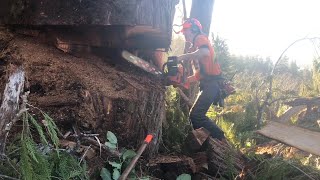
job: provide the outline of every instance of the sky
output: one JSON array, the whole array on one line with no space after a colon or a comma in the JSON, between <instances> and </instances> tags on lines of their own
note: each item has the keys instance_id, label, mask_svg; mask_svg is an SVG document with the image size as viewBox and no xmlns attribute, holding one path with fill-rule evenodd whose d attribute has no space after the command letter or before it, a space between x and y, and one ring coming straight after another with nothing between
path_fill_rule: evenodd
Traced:
<instances>
[{"instance_id":1,"label":"sky","mask_svg":"<svg viewBox=\"0 0 320 180\"><path fill-rule=\"evenodd\" d=\"M229 47L230 53L235 55L269 57L275 62L281 54L290 44L299 39L307 37L320 37L320 0L232 0L215 0L210 31L226 40ZM285 55L292 61L296 61L299 66L310 66L314 57L318 57L315 46L308 40L303 40L289 48ZM188 10L191 6L191 0L186 0ZM319 39L316 44L320 44ZM320 55L320 48L318 52Z\"/></svg>"}]
</instances>

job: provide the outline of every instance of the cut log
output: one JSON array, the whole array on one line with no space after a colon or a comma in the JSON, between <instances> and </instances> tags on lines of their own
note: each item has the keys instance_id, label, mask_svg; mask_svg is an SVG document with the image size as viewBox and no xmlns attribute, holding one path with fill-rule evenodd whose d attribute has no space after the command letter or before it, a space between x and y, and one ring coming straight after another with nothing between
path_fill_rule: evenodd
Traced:
<instances>
[{"instance_id":1,"label":"cut log","mask_svg":"<svg viewBox=\"0 0 320 180\"><path fill-rule=\"evenodd\" d=\"M298 127L287 125L281 123L273 122L268 122L268 124L260 130L256 132L272 139L278 140L279 141L283 143L297 148L315 155L320 155L320 133L312 131Z\"/></svg>"},{"instance_id":2,"label":"cut log","mask_svg":"<svg viewBox=\"0 0 320 180\"><path fill-rule=\"evenodd\" d=\"M208 142L207 148L208 166L208 171L210 175L217 177L228 177L228 175L231 175L236 176L240 174L245 167L245 161L241 153L236 151L227 143L210 137L207 142Z\"/></svg>"},{"instance_id":3,"label":"cut log","mask_svg":"<svg viewBox=\"0 0 320 180\"><path fill-rule=\"evenodd\" d=\"M151 170L151 172L155 171L153 172L159 171L163 173L156 176L162 179L164 179L162 178L169 179L164 177L162 176L168 176L168 174L172 175L171 180L173 176L177 177L179 175L183 173L195 173L197 169L197 168L191 157L184 156L168 155L161 155L149 160L148 166Z\"/></svg>"},{"instance_id":4,"label":"cut log","mask_svg":"<svg viewBox=\"0 0 320 180\"><path fill-rule=\"evenodd\" d=\"M295 106L287 110L284 114L280 116L278 121L282 123L286 123L290 121L288 120L292 119L290 118L298 114L302 111L308 107L305 105L301 105L299 106Z\"/></svg>"},{"instance_id":5,"label":"cut log","mask_svg":"<svg viewBox=\"0 0 320 180\"><path fill-rule=\"evenodd\" d=\"M200 128L192 131L187 137L185 141L185 148L184 148L187 152L185 153L193 153L198 152L201 148L203 144L208 138L210 136L210 132L204 128Z\"/></svg>"},{"instance_id":6,"label":"cut log","mask_svg":"<svg viewBox=\"0 0 320 180\"><path fill-rule=\"evenodd\" d=\"M286 102L285 104L290 106L294 106L309 105L311 106L320 105L320 97L316 97L314 98L299 98L289 102Z\"/></svg>"},{"instance_id":7,"label":"cut log","mask_svg":"<svg viewBox=\"0 0 320 180\"><path fill-rule=\"evenodd\" d=\"M208 167L208 160L207 153L205 152L199 152L194 154L193 153L192 158L196 168L195 171L196 172L200 172L204 170L205 168L207 171Z\"/></svg>"},{"instance_id":8,"label":"cut log","mask_svg":"<svg viewBox=\"0 0 320 180\"><path fill-rule=\"evenodd\" d=\"M9 130L8 127L11 127L14 120L18 112L19 108L19 97L21 92L22 92L24 85L25 73L22 67L12 67L13 69L12 73L10 75L3 94L3 99L0 110L0 154L4 153L4 149L6 136L6 132Z\"/></svg>"}]
</instances>

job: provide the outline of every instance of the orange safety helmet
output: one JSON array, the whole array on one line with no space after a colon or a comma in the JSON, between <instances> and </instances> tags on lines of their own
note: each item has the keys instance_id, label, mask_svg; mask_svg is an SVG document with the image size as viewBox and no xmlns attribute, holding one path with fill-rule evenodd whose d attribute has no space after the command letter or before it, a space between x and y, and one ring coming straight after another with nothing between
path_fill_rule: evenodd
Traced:
<instances>
[{"instance_id":1,"label":"orange safety helmet","mask_svg":"<svg viewBox=\"0 0 320 180\"><path fill-rule=\"evenodd\" d=\"M191 31L194 33L200 33L202 30L202 26L200 22L198 22L200 21L194 18L190 18L188 19L184 22L182 26L183 26L183 28L180 32L184 33L183 32L187 29L190 29L191 27Z\"/></svg>"}]
</instances>

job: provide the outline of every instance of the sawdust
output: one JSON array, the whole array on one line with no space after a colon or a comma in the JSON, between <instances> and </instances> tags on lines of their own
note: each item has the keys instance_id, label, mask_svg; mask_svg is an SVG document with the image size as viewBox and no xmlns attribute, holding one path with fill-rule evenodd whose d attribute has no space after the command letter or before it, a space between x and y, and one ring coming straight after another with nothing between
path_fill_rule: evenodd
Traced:
<instances>
[{"instance_id":1,"label":"sawdust","mask_svg":"<svg viewBox=\"0 0 320 180\"><path fill-rule=\"evenodd\" d=\"M108 129L120 133L119 139L125 139L129 137L129 142L136 136L145 136L138 134L145 131L146 127L154 129L155 132L160 131L158 127L163 119L163 107L164 87L161 80L138 70L120 58L116 59L111 59L106 56L101 56L90 54L85 56L77 57L65 53L54 46L39 38L20 35L15 34L12 39L8 40L5 51L10 51L10 55L7 55L4 62L8 62L0 68L7 69L9 64L19 64L23 65L26 75L26 81L25 90L30 92L28 99L31 104L40 108L51 116L59 125L66 125L69 129L71 124L76 124L81 128L100 133L105 134ZM133 132L127 133L123 132L123 128L132 128ZM139 127L140 121L144 121L145 126ZM1 31L0 35L8 36L6 32ZM147 125L150 123L155 123L159 125ZM152 114L144 117L145 113ZM6 79L2 75L1 78Z\"/></svg>"},{"instance_id":2,"label":"sawdust","mask_svg":"<svg viewBox=\"0 0 320 180\"><path fill-rule=\"evenodd\" d=\"M15 39L14 44L20 49L20 53L25 61L23 62L28 73L29 80L35 82L43 81L41 88L45 95L49 95L55 93L61 93L66 90L80 88L84 88L91 91L97 91L101 92L107 96L117 100L117 98L132 99L137 98L135 89L147 90L147 89L144 83L149 83L143 78L130 78L130 76L124 72L119 72L113 67L106 63L107 59L100 59L102 58L92 56L88 59L76 57L66 54L45 44L37 43L32 39L24 37L24 38ZM134 84L135 88L125 85L129 85ZM84 87L79 87L80 83ZM57 91L49 91L54 89ZM117 86L123 86L122 88Z\"/></svg>"}]
</instances>

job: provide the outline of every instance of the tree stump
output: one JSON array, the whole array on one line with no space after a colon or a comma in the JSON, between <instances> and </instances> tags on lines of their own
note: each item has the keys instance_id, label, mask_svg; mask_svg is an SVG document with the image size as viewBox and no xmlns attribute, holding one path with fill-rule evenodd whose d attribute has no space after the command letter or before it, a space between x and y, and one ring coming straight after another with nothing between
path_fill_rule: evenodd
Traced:
<instances>
[{"instance_id":1,"label":"tree stump","mask_svg":"<svg viewBox=\"0 0 320 180\"><path fill-rule=\"evenodd\" d=\"M41 109L54 119L63 132L70 130L72 125L78 126L81 132L99 133L101 139L105 139L107 131L111 131L115 133L119 140L119 146L132 147L137 147L144 138L147 133L154 133L155 137L154 142L148 148L146 153L150 155L157 151L159 142L158 138L162 133L162 121L165 117L164 94L165 90L161 80L146 74L124 62L121 66L111 63L110 59L89 54L85 57L75 57L63 52L51 45L47 44L35 37L30 37L14 34L12 39L7 42L0 42L0 44L8 44L0 51L8 52L4 58L0 68L7 72L10 64L20 64L24 67L27 80L25 90L30 91L29 99L29 103ZM0 35L9 36L9 33L1 30Z\"/></svg>"}]
</instances>

